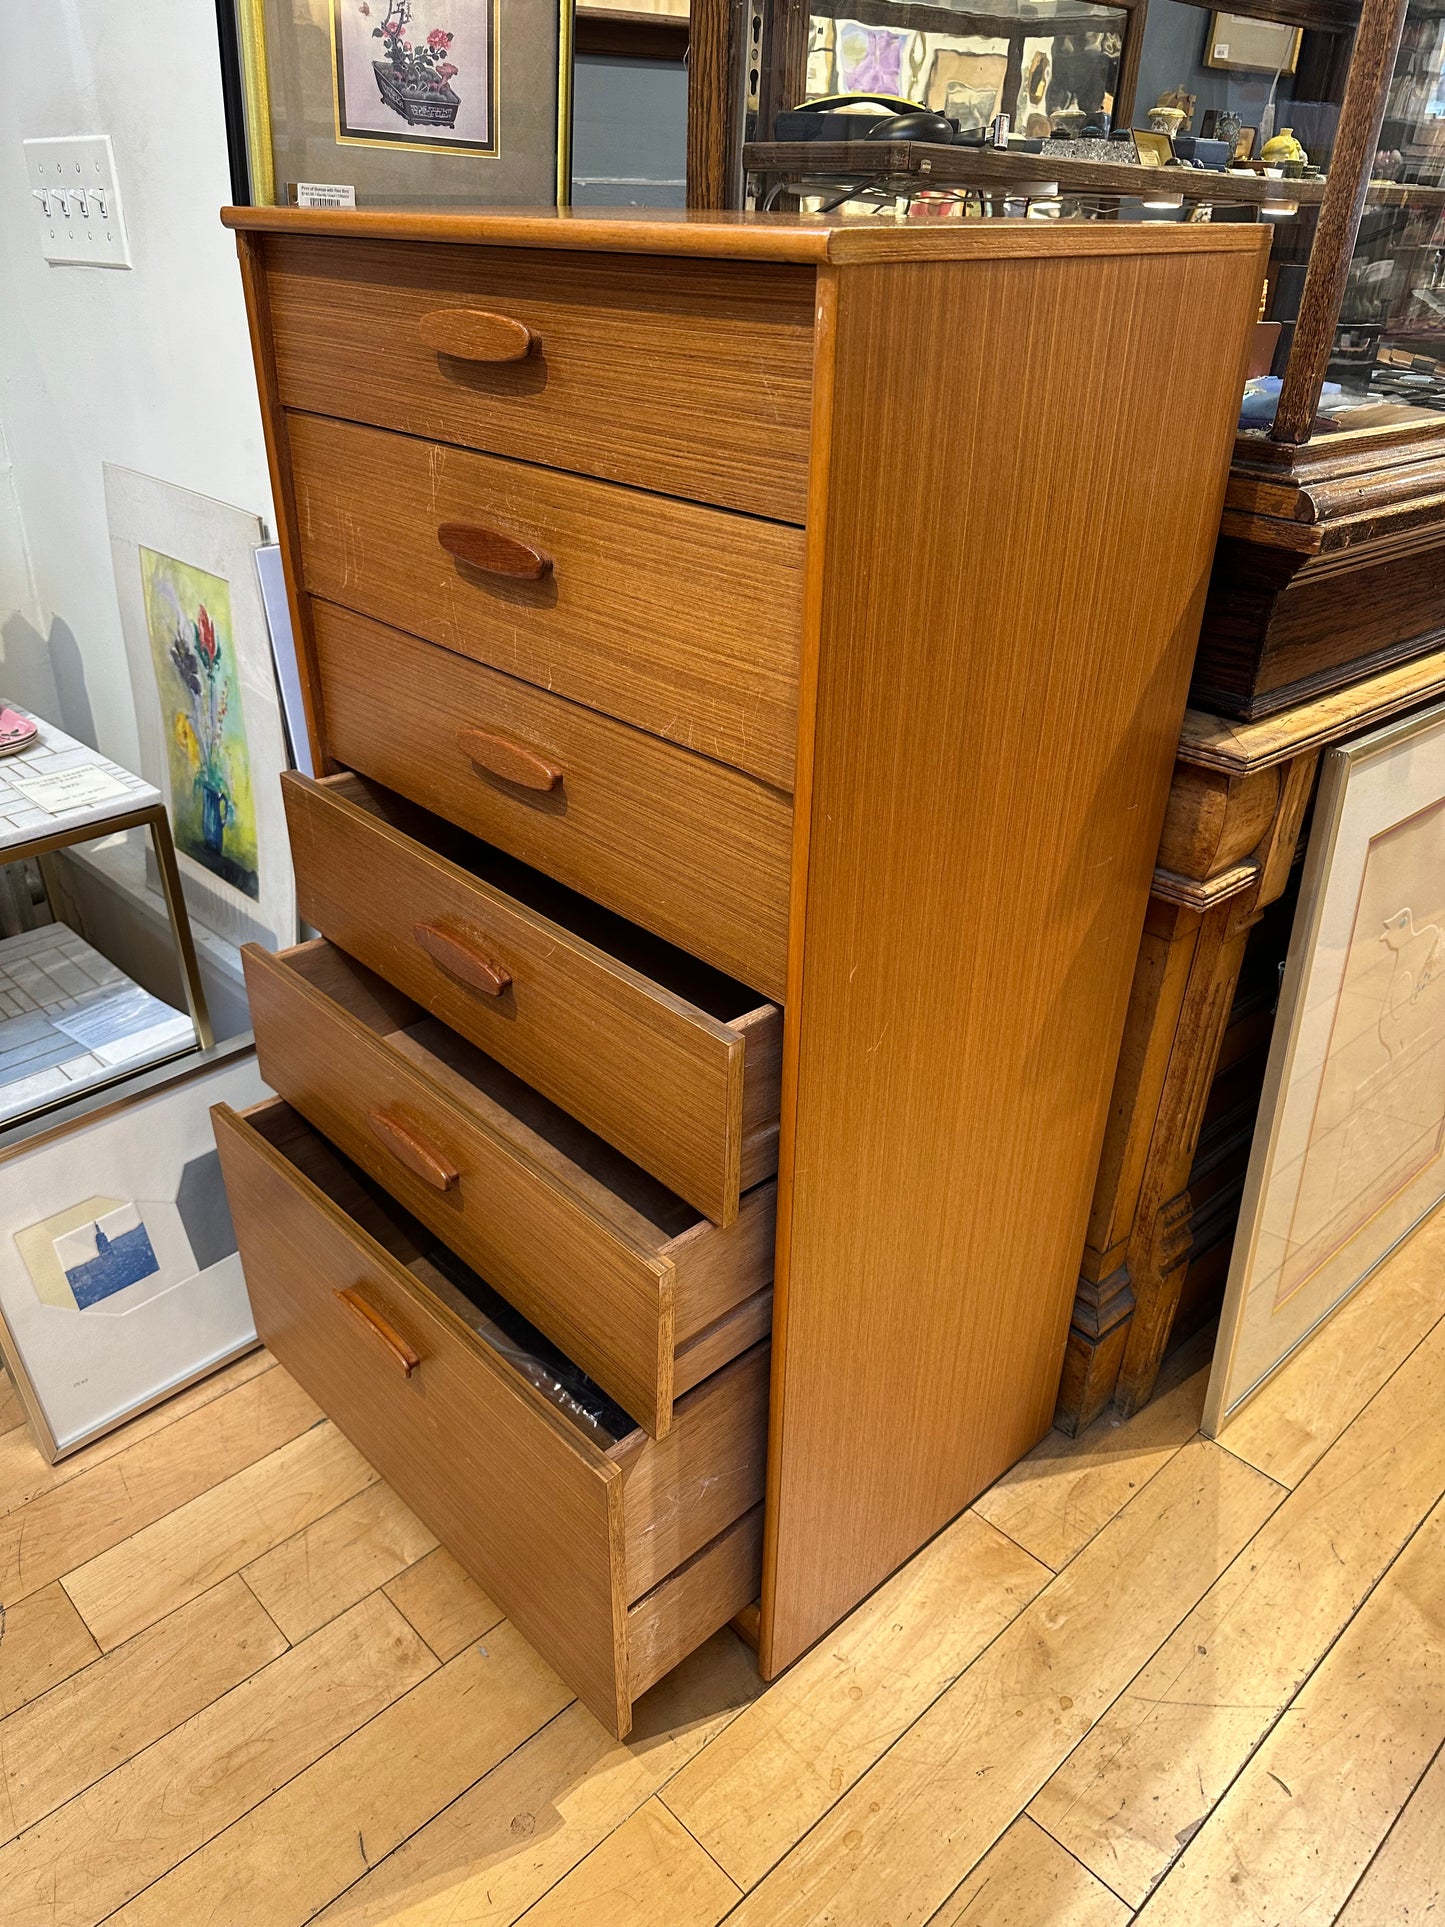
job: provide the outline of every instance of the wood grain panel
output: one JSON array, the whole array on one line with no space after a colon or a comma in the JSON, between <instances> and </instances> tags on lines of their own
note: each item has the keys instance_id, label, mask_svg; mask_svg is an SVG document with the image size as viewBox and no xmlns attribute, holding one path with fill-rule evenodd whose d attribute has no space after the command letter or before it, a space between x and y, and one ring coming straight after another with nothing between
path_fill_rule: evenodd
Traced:
<instances>
[{"instance_id":1,"label":"wood grain panel","mask_svg":"<svg viewBox=\"0 0 1445 1927\"><path fill-rule=\"evenodd\" d=\"M545 880L488 858L488 874L507 878L507 891L438 853L435 819L403 819L431 839L425 845L380 812L391 806L352 777L317 784L289 772L283 779L301 914L340 946L550 1098L719 1224L736 1218L741 1184L767 1174L744 1155L744 1088L758 1031L740 1034L731 1017L744 1015L749 994L733 986L726 1022L686 999L716 991L708 974L662 944L630 943L631 953L656 970L677 967L682 994L620 959L616 948L631 928L614 921L587 921L609 944L607 951L532 906L539 901L561 914L587 910L565 894L535 889ZM455 925L511 972L511 981L502 996L484 997L458 983L414 939L416 925L440 919ZM479 865L479 851L468 844L454 851Z\"/></svg>"},{"instance_id":2,"label":"wood grain panel","mask_svg":"<svg viewBox=\"0 0 1445 1927\"><path fill-rule=\"evenodd\" d=\"M288 419L305 581L311 592L750 772L785 790L792 781L804 540L796 529L320 417L294 413ZM516 581L456 562L438 539L446 524L480 525L544 552L551 567L538 581Z\"/></svg>"},{"instance_id":3,"label":"wood grain panel","mask_svg":"<svg viewBox=\"0 0 1445 1927\"><path fill-rule=\"evenodd\" d=\"M768 995L780 997L786 971L791 803L786 795L736 771L494 671L321 602L313 615L333 755L351 766ZM493 777L480 767L460 736L470 727L483 727L539 752L562 773L556 787L543 792Z\"/></svg>"},{"instance_id":4,"label":"wood grain panel","mask_svg":"<svg viewBox=\"0 0 1445 1927\"><path fill-rule=\"evenodd\" d=\"M622 1482L619 1472L597 1450L262 1135L262 1126L218 1106L216 1132L253 1308L264 1339L424 1522L499 1601L527 1638L560 1668L603 1722L625 1731L628 1724L620 1553ZM379 1352L333 1302L332 1290L358 1284L423 1357L409 1380L385 1370Z\"/></svg>"},{"instance_id":5,"label":"wood grain panel","mask_svg":"<svg viewBox=\"0 0 1445 1927\"><path fill-rule=\"evenodd\" d=\"M762 1507L759 1503L628 1610L629 1687L635 1700L705 1642L710 1635L756 1598L761 1574L762 1540Z\"/></svg>"},{"instance_id":6,"label":"wood grain panel","mask_svg":"<svg viewBox=\"0 0 1445 1927\"><path fill-rule=\"evenodd\" d=\"M545 1333L655 1436L670 1424L677 1322L689 1336L753 1294L770 1279L774 1186L749 1193L734 1224L725 1231L703 1219L491 1061L456 1041L446 1062L422 1042L424 1013L413 1005L369 1023L373 977L328 945L314 943L277 957L250 945L243 952L249 999L266 1081L355 1162L361 1165ZM395 1120L458 1173L455 1183L442 1192L399 1160L368 1125L378 1116ZM719 1366L746 1344L715 1357Z\"/></svg>"},{"instance_id":7,"label":"wood grain panel","mask_svg":"<svg viewBox=\"0 0 1445 1927\"><path fill-rule=\"evenodd\" d=\"M651 1442L638 1433L614 1447L610 1457L623 1468L624 1489L623 1513L627 1598L634 1603L762 1497L766 1450L768 1394L768 1345L764 1342L710 1377L678 1401L674 1426L665 1439Z\"/></svg>"},{"instance_id":8,"label":"wood grain panel","mask_svg":"<svg viewBox=\"0 0 1445 1927\"><path fill-rule=\"evenodd\" d=\"M812 352L813 276L807 268L759 263L742 272L715 262L530 255L506 249L443 248L348 239L321 244L296 233L264 243L279 391L287 406L362 421L796 523L802 520ZM481 307L523 323L535 338L524 359L498 365L440 355L422 339L421 320L444 309Z\"/></svg>"},{"instance_id":9,"label":"wood grain panel","mask_svg":"<svg viewBox=\"0 0 1445 1927\"><path fill-rule=\"evenodd\" d=\"M789 983L772 1439L761 1653L765 1677L777 1672L1047 1431L1052 1416L1075 1276L1223 491L1260 256L1230 251L840 270L821 617L815 661L805 638L800 759L796 864L805 868L805 925ZM942 381L964 428L931 458L901 429ZM1091 451L1087 488L1057 488L1058 434ZM936 515L937 494L962 472L971 482L949 518ZM1078 366L1108 363L1110 391L1077 382ZM1208 311L1213 326L1201 340L1186 317ZM910 354L887 352L906 328Z\"/></svg>"}]
</instances>

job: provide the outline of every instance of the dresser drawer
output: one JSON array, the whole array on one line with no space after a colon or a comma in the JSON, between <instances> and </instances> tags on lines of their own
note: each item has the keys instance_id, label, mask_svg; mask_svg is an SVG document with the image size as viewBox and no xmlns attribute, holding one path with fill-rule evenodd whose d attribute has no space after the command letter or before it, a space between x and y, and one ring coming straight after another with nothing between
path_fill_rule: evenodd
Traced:
<instances>
[{"instance_id":1,"label":"dresser drawer","mask_svg":"<svg viewBox=\"0 0 1445 1927\"><path fill-rule=\"evenodd\" d=\"M781 996L786 979L791 821L790 798L750 777L495 671L328 605L312 605L329 748L338 759L771 996Z\"/></svg>"},{"instance_id":2,"label":"dresser drawer","mask_svg":"<svg viewBox=\"0 0 1445 1927\"><path fill-rule=\"evenodd\" d=\"M362 421L796 523L805 519L816 283L812 269L790 265L608 257L288 236L264 242L278 391L286 406Z\"/></svg>"},{"instance_id":3,"label":"dresser drawer","mask_svg":"<svg viewBox=\"0 0 1445 1927\"><path fill-rule=\"evenodd\" d=\"M539 1388L560 1362L492 1297L483 1282L450 1263L443 1272L424 1228L372 1192L288 1106L277 1101L245 1115L217 1106L216 1136L258 1333L309 1393L610 1729L627 1732L632 1701L657 1677L755 1596L759 1572L758 1529L766 1447L767 1346L758 1346L680 1400L669 1438L651 1442L604 1401L572 1386L571 1398L588 1400L590 1421Z\"/></svg>"},{"instance_id":4,"label":"dresser drawer","mask_svg":"<svg viewBox=\"0 0 1445 1927\"><path fill-rule=\"evenodd\" d=\"M292 415L289 428L303 579L311 593L374 617L791 790L794 767L804 539L799 530L541 468L308 415Z\"/></svg>"},{"instance_id":5,"label":"dresser drawer","mask_svg":"<svg viewBox=\"0 0 1445 1927\"><path fill-rule=\"evenodd\" d=\"M693 958L374 784L350 773L317 782L290 772L282 777L301 915L320 932L549 1098L718 1224L734 1222L740 1194L776 1170L781 1044L780 1010Z\"/></svg>"},{"instance_id":6,"label":"dresser drawer","mask_svg":"<svg viewBox=\"0 0 1445 1927\"><path fill-rule=\"evenodd\" d=\"M744 1196L737 1221L721 1230L525 1083L329 943L318 940L277 956L252 945L243 950L247 988L263 1074L270 1086L484 1277L654 1437L668 1432L675 1397L768 1333L770 1318L776 1185L766 1182Z\"/></svg>"}]
</instances>

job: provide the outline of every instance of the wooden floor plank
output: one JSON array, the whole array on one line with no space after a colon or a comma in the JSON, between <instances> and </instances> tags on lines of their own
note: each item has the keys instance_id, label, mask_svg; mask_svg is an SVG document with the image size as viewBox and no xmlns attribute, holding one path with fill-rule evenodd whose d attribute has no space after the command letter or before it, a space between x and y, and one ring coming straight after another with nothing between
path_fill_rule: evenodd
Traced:
<instances>
[{"instance_id":1,"label":"wooden floor plank","mask_svg":"<svg viewBox=\"0 0 1445 1927\"><path fill-rule=\"evenodd\" d=\"M287 1373L271 1370L10 1511L0 1522L0 1600L10 1605L108 1549L308 1430L321 1418L318 1409Z\"/></svg>"},{"instance_id":2,"label":"wooden floor plank","mask_svg":"<svg viewBox=\"0 0 1445 1927\"><path fill-rule=\"evenodd\" d=\"M803 1923L921 1921L937 1910L1020 1813L1038 1789L1284 1497L1282 1489L1211 1443L1196 1440L1184 1448L1033 1601L737 1909L732 1927L803 1927Z\"/></svg>"},{"instance_id":3,"label":"wooden floor plank","mask_svg":"<svg viewBox=\"0 0 1445 1927\"><path fill-rule=\"evenodd\" d=\"M1046 1568L983 1520L965 1513L825 1640L807 1654L665 1788L663 1801L742 1889L750 1888L816 1822L1041 1589L1052 1577Z\"/></svg>"},{"instance_id":4,"label":"wooden floor plank","mask_svg":"<svg viewBox=\"0 0 1445 1927\"><path fill-rule=\"evenodd\" d=\"M1339 1916L1335 1927L1423 1927L1445 1921L1445 1751L1440 1750Z\"/></svg>"},{"instance_id":5,"label":"wooden floor plank","mask_svg":"<svg viewBox=\"0 0 1445 1927\"><path fill-rule=\"evenodd\" d=\"M481 1638L503 1618L503 1613L448 1552L440 1548L426 1556L382 1589L441 1661L451 1660L470 1641Z\"/></svg>"},{"instance_id":6,"label":"wooden floor plank","mask_svg":"<svg viewBox=\"0 0 1445 1927\"><path fill-rule=\"evenodd\" d=\"M1269 1386L1239 1413L1221 1433L1220 1443L1284 1485L1296 1485L1445 1313L1445 1211L1427 1222L1281 1370Z\"/></svg>"},{"instance_id":7,"label":"wooden floor plank","mask_svg":"<svg viewBox=\"0 0 1445 1927\"><path fill-rule=\"evenodd\" d=\"M622 1744L612 1739L588 1711L576 1702L338 1899L318 1919L315 1927L447 1927L509 1927L651 1797L674 1772L715 1738L763 1690L750 1653L729 1631L719 1633L637 1703L632 1732Z\"/></svg>"},{"instance_id":8,"label":"wooden floor plank","mask_svg":"<svg viewBox=\"0 0 1445 1927\"><path fill-rule=\"evenodd\" d=\"M276 1367L275 1358L258 1348L54 1464L47 1463L27 1428L0 1437L0 1516L83 1473Z\"/></svg>"},{"instance_id":9,"label":"wooden floor plank","mask_svg":"<svg viewBox=\"0 0 1445 1927\"><path fill-rule=\"evenodd\" d=\"M1136 1907L1140 1906L1445 1487L1445 1432L1437 1390L1445 1378L1445 1324L1429 1336L1299 1485L1109 1712L1035 1798L1029 1811L1059 1842Z\"/></svg>"},{"instance_id":10,"label":"wooden floor plank","mask_svg":"<svg viewBox=\"0 0 1445 1927\"><path fill-rule=\"evenodd\" d=\"M0 1605L0 1720L45 1692L93 1660L100 1651L58 1580L7 1608Z\"/></svg>"},{"instance_id":11,"label":"wooden floor plank","mask_svg":"<svg viewBox=\"0 0 1445 1927\"><path fill-rule=\"evenodd\" d=\"M291 1642L300 1640L421 1559L437 1544L433 1536L390 1488L378 1481L243 1568L241 1575Z\"/></svg>"},{"instance_id":12,"label":"wooden floor plank","mask_svg":"<svg viewBox=\"0 0 1445 1927\"><path fill-rule=\"evenodd\" d=\"M523 1917L526 1927L714 1927L739 1897L739 1890L660 1801L653 1799L636 1811Z\"/></svg>"},{"instance_id":13,"label":"wooden floor plank","mask_svg":"<svg viewBox=\"0 0 1445 1927\"><path fill-rule=\"evenodd\" d=\"M1131 1918L1131 1910L1025 1815L1017 1819L929 1923L929 1927L1120 1927Z\"/></svg>"},{"instance_id":14,"label":"wooden floor plank","mask_svg":"<svg viewBox=\"0 0 1445 1927\"><path fill-rule=\"evenodd\" d=\"M1212 1346L1212 1333L1206 1331L1184 1346L1166 1363L1154 1401L1128 1422L1108 1412L1074 1440L1055 1430L976 1502L972 1508L1053 1570L1060 1570L1197 1431L1202 1411Z\"/></svg>"},{"instance_id":15,"label":"wooden floor plank","mask_svg":"<svg viewBox=\"0 0 1445 1927\"><path fill-rule=\"evenodd\" d=\"M25 1415L23 1405L15 1388L7 1374L0 1373L0 1437L25 1424Z\"/></svg>"},{"instance_id":16,"label":"wooden floor plank","mask_svg":"<svg viewBox=\"0 0 1445 1927\"><path fill-rule=\"evenodd\" d=\"M174 1923L204 1921L207 1927L257 1927L259 1897L266 1927L299 1927L557 1714L570 1701L570 1692L508 1623L494 1629L485 1648L475 1645L435 1672L113 1916L109 1927L174 1927Z\"/></svg>"},{"instance_id":17,"label":"wooden floor plank","mask_svg":"<svg viewBox=\"0 0 1445 1927\"><path fill-rule=\"evenodd\" d=\"M324 1421L265 1457L231 1476L64 1577L65 1587L103 1651L119 1645L375 1483L377 1474L330 1421Z\"/></svg>"},{"instance_id":18,"label":"wooden floor plank","mask_svg":"<svg viewBox=\"0 0 1445 1927\"><path fill-rule=\"evenodd\" d=\"M234 1689L0 1850L0 1894L5 1895L5 1927L93 1927L434 1670L436 1661L388 1601L377 1593Z\"/></svg>"},{"instance_id":19,"label":"wooden floor plank","mask_svg":"<svg viewBox=\"0 0 1445 1927\"><path fill-rule=\"evenodd\" d=\"M286 1640L239 1579L231 1579L0 1722L0 1845L44 1817L204 1708L286 1650Z\"/></svg>"},{"instance_id":20,"label":"wooden floor plank","mask_svg":"<svg viewBox=\"0 0 1445 1927\"><path fill-rule=\"evenodd\" d=\"M1265 1919L1300 1927L1329 1927L1445 1737L1445 1506L1443 1502L1402 1552L1138 1916L1146 1927L1254 1927Z\"/></svg>"}]
</instances>

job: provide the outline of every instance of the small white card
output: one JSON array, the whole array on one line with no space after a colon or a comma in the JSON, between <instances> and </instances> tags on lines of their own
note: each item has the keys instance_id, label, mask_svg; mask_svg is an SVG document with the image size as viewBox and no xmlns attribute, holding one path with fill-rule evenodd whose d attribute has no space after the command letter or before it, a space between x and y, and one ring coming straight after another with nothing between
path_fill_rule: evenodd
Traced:
<instances>
[{"instance_id":1,"label":"small white card","mask_svg":"<svg viewBox=\"0 0 1445 1927\"><path fill-rule=\"evenodd\" d=\"M307 183L296 183L296 206L303 208L321 208L325 209L354 208L356 204L354 185Z\"/></svg>"},{"instance_id":2,"label":"small white card","mask_svg":"<svg viewBox=\"0 0 1445 1927\"><path fill-rule=\"evenodd\" d=\"M102 769L90 766L72 770L24 775L3 773L10 785L36 807L55 815L86 808L130 794L125 785Z\"/></svg>"}]
</instances>

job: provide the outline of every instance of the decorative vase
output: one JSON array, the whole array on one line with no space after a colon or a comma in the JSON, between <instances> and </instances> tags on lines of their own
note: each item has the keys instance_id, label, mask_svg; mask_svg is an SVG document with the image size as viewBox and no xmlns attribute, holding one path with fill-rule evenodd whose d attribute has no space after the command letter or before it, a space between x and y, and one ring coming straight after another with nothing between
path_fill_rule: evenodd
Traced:
<instances>
[{"instance_id":1,"label":"decorative vase","mask_svg":"<svg viewBox=\"0 0 1445 1927\"><path fill-rule=\"evenodd\" d=\"M1269 164L1282 165L1286 163L1297 163L1302 165L1308 161L1307 153L1295 137L1291 128L1287 127L1265 142L1260 157Z\"/></svg>"},{"instance_id":2,"label":"decorative vase","mask_svg":"<svg viewBox=\"0 0 1445 1927\"><path fill-rule=\"evenodd\" d=\"M224 790L208 781L201 785L202 799L202 829L204 846L208 851L219 855L222 850L225 824L229 813L229 800Z\"/></svg>"},{"instance_id":3,"label":"decorative vase","mask_svg":"<svg viewBox=\"0 0 1445 1927\"><path fill-rule=\"evenodd\" d=\"M381 99L411 126L455 126L461 99L448 84L435 88L425 84L408 81L399 75L390 63L374 61L373 66Z\"/></svg>"}]
</instances>

